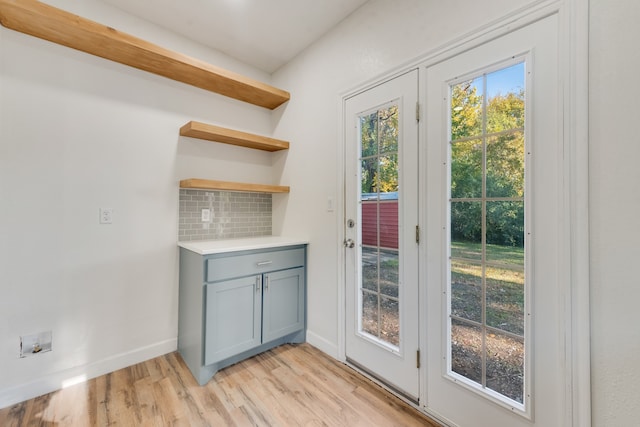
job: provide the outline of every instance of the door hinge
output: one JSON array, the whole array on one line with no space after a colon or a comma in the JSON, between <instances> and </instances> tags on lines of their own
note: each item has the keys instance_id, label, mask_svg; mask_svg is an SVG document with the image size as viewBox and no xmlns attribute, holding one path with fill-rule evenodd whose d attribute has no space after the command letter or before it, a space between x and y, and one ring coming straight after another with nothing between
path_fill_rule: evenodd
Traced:
<instances>
[{"instance_id":1,"label":"door hinge","mask_svg":"<svg viewBox=\"0 0 640 427\"><path fill-rule=\"evenodd\" d=\"M419 244L420 242L420 229L419 225L416 225L415 232L416 233L415 235L416 243Z\"/></svg>"},{"instance_id":2,"label":"door hinge","mask_svg":"<svg viewBox=\"0 0 640 427\"><path fill-rule=\"evenodd\" d=\"M418 348L416 358L416 368L419 369L420 367L420 351Z\"/></svg>"},{"instance_id":3,"label":"door hinge","mask_svg":"<svg viewBox=\"0 0 640 427\"><path fill-rule=\"evenodd\" d=\"M416 121L419 122L420 120L420 106L419 102L416 102Z\"/></svg>"}]
</instances>

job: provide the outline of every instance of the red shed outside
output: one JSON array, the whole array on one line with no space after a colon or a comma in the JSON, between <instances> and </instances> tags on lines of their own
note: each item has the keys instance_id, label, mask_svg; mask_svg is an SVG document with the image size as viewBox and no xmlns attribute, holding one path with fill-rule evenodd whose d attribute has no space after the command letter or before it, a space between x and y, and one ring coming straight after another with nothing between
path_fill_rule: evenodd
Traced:
<instances>
[{"instance_id":1,"label":"red shed outside","mask_svg":"<svg viewBox=\"0 0 640 427\"><path fill-rule=\"evenodd\" d=\"M396 191L392 193L380 193L378 199L378 194L372 193L362 194L362 200L361 204L362 214L362 244L365 246L371 246L392 249L398 249L398 195ZM379 244L378 241L378 214L379 218Z\"/></svg>"}]
</instances>

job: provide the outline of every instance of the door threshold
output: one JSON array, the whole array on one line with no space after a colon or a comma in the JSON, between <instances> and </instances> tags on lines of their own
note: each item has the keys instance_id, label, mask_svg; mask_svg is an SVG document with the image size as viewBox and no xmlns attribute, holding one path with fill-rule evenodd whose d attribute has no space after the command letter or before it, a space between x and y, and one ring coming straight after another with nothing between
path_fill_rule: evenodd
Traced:
<instances>
[{"instance_id":1,"label":"door threshold","mask_svg":"<svg viewBox=\"0 0 640 427\"><path fill-rule=\"evenodd\" d=\"M355 361L347 357L346 362L349 366L368 378L374 382L378 385L387 390L396 396L409 403L413 405L417 408L419 408L419 399L407 393L387 382L382 378L377 375Z\"/></svg>"}]
</instances>

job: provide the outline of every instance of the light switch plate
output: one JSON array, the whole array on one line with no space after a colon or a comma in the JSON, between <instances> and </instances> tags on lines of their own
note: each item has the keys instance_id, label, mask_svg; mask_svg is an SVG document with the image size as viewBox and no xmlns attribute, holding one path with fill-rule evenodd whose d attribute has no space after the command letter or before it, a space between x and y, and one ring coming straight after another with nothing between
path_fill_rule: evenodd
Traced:
<instances>
[{"instance_id":1,"label":"light switch plate","mask_svg":"<svg viewBox=\"0 0 640 427\"><path fill-rule=\"evenodd\" d=\"M206 208L201 210L201 221L204 222L210 222L211 218L211 210Z\"/></svg>"},{"instance_id":2,"label":"light switch plate","mask_svg":"<svg viewBox=\"0 0 640 427\"><path fill-rule=\"evenodd\" d=\"M335 209L335 199L332 197L328 197L327 202L327 212L333 212Z\"/></svg>"}]
</instances>

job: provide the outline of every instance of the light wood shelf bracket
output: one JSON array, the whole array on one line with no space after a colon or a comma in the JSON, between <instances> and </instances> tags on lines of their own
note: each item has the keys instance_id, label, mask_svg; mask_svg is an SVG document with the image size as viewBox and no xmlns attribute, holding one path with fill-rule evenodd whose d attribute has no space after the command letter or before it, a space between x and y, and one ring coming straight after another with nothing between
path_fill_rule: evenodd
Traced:
<instances>
[{"instance_id":1,"label":"light wood shelf bracket","mask_svg":"<svg viewBox=\"0 0 640 427\"><path fill-rule=\"evenodd\" d=\"M239 100L263 107L273 109L288 101L291 97L288 92L250 78L223 69L191 57L169 50L109 27L34 0L0 0L0 23L5 27L107 59L143 70Z\"/></svg>"},{"instance_id":2,"label":"light wood shelf bracket","mask_svg":"<svg viewBox=\"0 0 640 427\"><path fill-rule=\"evenodd\" d=\"M194 121L191 121L180 128L180 135L195 138L250 148L273 152L281 150L285 150L289 148L289 142L226 128Z\"/></svg>"},{"instance_id":3,"label":"light wood shelf bracket","mask_svg":"<svg viewBox=\"0 0 640 427\"><path fill-rule=\"evenodd\" d=\"M245 192L266 193L290 193L290 187L288 186L263 185L259 184L251 184L231 182L203 179L191 178L191 179L180 180L180 188L187 189L195 189L212 190Z\"/></svg>"}]
</instances>

